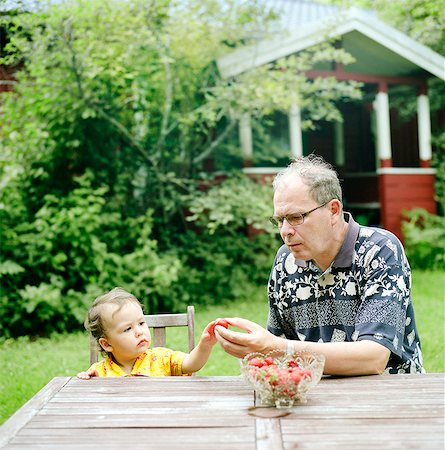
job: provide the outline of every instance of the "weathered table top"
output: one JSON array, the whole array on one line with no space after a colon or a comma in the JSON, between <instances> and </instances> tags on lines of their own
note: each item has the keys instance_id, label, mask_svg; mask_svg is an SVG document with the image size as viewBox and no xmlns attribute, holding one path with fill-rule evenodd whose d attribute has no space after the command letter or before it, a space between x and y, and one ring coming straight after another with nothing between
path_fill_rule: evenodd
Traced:
<instances>
[{"instance_id":1,"label":"weathered table top","mask_svg":"<svg viewBox=\"0 0 445 450\"><path fill-rule=\"evenodd\" d=\"M168 377L96 378L86 381L68 377L56 377L0 427L0 448L8 449L139 449L237 449L354 449L395 448L444 449L444 373L421 375L390 375L343 378L323 378L309 395L307 403L293 407L287 416L276 418L264 418L253 415L266 411L262 409L248 410L254 406L255 398L253 391L240 377ZM269 408L266 412L277 411Z\"/></svg>"}]
</instances>

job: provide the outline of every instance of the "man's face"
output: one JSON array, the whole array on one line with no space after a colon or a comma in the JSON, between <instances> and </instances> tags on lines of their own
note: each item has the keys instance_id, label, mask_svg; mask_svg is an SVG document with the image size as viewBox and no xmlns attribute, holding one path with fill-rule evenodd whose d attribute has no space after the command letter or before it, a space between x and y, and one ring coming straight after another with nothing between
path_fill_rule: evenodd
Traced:
<instances>
[{"instance_id":1,"label":"man's face","mask_svg":"<svg viewBox=\"0 0 445 450\"><path fill-rule=\"evenodd\" d=\"M331 213L328 205L312 212L304 218L304 222L296 226L291 226L285 219L280 229L280 234L284 242L288 247L296 259L305 260L324 260L328 254L334 235L331 220ZM303 183L301 179L297 178L288 181L284 180L283 184L275 191L274 200L274 216L285 216L298 213L304 213L313 209L319 206L310 196L308 186Z\"/></svg>"}]
</instances>

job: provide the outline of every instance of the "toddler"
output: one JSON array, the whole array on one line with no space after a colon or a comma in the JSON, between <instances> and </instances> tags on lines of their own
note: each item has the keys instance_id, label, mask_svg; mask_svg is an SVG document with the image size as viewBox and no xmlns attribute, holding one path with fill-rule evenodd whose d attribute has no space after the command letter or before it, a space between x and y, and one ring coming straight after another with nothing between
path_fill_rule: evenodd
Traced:
<instances>
[{"instance_id":1,"label":"toddler","mask_svg":"<svg viewBox=\"0 0 445 450\"><path fill-rule=\"evenodd\" d=\"M102 361L94 364L85 372L80 372L77 376L82 379L89 379L94 376L105 377L130 376L174 376L187 375L199 370L205 365L216 342L214 331L215 321L207 325L202 334L199 343L189 354L160 347L150 349L151 340L150 333L141 305L137 298L123 289L116 287L107 293L95 299L89 311L85 322L85 326L97 341L103 351L107 353L108 357Z\"/></svg>"}]
</instances>

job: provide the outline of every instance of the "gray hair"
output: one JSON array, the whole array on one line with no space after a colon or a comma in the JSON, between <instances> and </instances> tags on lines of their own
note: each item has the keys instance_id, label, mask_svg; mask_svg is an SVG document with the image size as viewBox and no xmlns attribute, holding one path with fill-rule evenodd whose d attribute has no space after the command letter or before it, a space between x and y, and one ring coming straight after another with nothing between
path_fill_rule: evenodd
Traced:
<instances>
[{"instance_id":1,"label":"gray hair","mask_svg":"<svg viewBox=\"0 0 445 450\"><path fill-rule=\"evenodd\" d=\"M333 199L337 199L342 202L342 192L338 176L333 166L325 161L322 157L311 154L305 157L299 157L294 160L284 169L277 174L273 182L273 187L274 191L281 188L287 182L298 176L309 188L309 192L312 199L318 203L323 204Z\"/></svg>"}]
</instances>

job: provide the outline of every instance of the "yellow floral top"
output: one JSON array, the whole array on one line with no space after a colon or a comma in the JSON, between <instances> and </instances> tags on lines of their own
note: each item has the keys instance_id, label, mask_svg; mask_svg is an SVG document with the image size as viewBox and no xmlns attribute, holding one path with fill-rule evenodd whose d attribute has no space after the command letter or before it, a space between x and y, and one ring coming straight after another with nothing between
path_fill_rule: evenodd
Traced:
<instances>
[{"instance_id":1,"label":"yellow floral top","mask_svg":"<svg viewBox=\"0 0 445 450\"><path fill-rule=\"evenodd\" d=\"M89 371L96 370L97 376L102 377L137 376L172 376L191 375L182 373L182 363L187 353L171 350L167 348L157 347L158 348L149 349L139 355L134 364L130 374L126 374L120 366L112 360L111 356L99 362L94 364L90 367Z\"/></svg>"}]
</instances>

